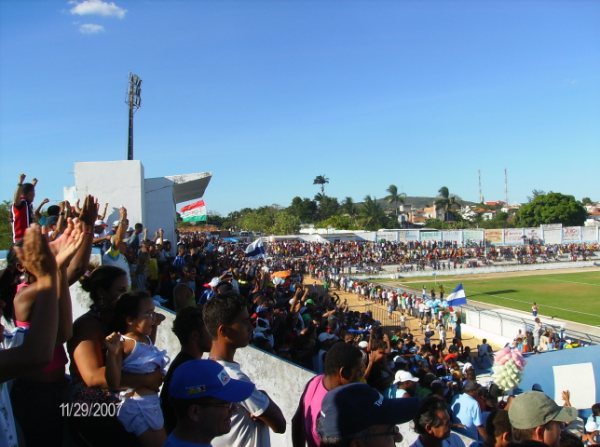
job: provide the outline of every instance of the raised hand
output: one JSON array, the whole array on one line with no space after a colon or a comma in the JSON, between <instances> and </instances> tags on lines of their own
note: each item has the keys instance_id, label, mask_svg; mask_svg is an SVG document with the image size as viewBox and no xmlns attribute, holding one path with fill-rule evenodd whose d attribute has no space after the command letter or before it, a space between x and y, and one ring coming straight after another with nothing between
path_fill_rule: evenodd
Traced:
<instances>
[{"instance_id":1,"label":"raised hand","mask_svg":"<svg viewBox=\"0 0 600 447\"><path fill-rule=\"evenodd\" d=\"M42 206L50 202L51 201L47 198L44 198L41 203L40 206Z\"/></svg>"},{"instance_id":2,"label":"raised hand","mask_svg":"<svg viewBox=\"0 0 600 447\"><path fill-rule=\"evenodd\" d=\"M67 228L59 240L62 239L62 243L58 247L58 251L56 254L57 265L59 269L66 269L82 244L84 240L84 233L81 222L77 220L68 219L68 223Z\"/></svg>"},{"instance_id":3,"label":"raised hand","mask_svg":"<svg viewBox=\"0 0 600 447\"><path fill-rule=\"evenodd\" d=\"M83 207L80 214L79 218L83 223L89 227L93 227L93 226L98 214L98 209L99 205L97 200L91 195L87 195L84 201Z\"/></svg>"},{"instance_id":4,"label":"raised hand","mask_svg":"<svg viewBox=\"0 0 600 447\"><path fill-rule=\"evenodd\" d=\"M21 184L25 181L26 175L27 174L21 173L19 176L19 182L17 183Z\"/></svg>"},{"instance_id":5,"label":"raised hand","mask_svg":"<svg viewBox=\"0 0 600 447\"><path fill-rule=\"evenodd\" d=\"M26 270L38 279L45 276L54 276L57 272L57 266L56 261L49 246L47 239L42 235L40 227L36 224L32 224L25 232L23 246L19 247L15 246L16 253L21 263Z\"/></svg>"},{"instance_id":6,"label":"raised hand","mask_svg":"<svg viewBox=\"0 0 600 447\"><path fill-rule=\"evenodd\" d=\"M64 217L67 218L71 217L71 206L69 201L65 200L66 201L62 202L62 207L61 211L65 212L64 213Z\"/></svg>"}]
</instances>

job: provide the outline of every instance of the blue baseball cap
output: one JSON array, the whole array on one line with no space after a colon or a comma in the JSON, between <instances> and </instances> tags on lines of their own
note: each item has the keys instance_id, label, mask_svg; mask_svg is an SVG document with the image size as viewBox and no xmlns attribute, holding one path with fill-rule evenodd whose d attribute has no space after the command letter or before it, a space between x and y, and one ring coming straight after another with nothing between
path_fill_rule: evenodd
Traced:
<instances>
[{"instance_id":1,"label":"blue baseball cap","mask_svg":"<svg viewBox=\"0 0 600 447\"><path fill-rule=\"evenodd\" d=\"M169 388L169 394L172 399L197 399L210 397L229 402L239 402L245 400L252 394L256 386L252 383L234 379L229 376L222 365L212 360L203 359L201 360L190 360L183 363L178 367L174 371Z\"/></svg>"},{"instance_id":2,"label":"blue baseball cap","mask_svg":"<svg viewBox=\"0 0 600 447\"><path fill-rule=\"evenodd\" d=\"M322 439L335 438L352 439L353 436L374 425L382 424L387 425L394 425L408 422L416 416L419 405L419 399L415 398L391 399L385 399L377 390L366 384L358 383L353 383L338 387L327 393L324 397L317 426L319 435Z\"/></svg>"}]
</instances>

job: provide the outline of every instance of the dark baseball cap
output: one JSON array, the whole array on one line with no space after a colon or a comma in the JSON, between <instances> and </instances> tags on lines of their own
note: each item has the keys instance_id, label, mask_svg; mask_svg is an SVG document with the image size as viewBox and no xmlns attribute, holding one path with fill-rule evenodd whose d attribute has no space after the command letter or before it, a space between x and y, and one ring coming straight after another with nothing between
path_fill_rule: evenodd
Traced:
<instances>
[{"instance_id":1,"label":"dark baseball cap","mask_svg":"<svg viewBox=\"0 0 600 447\"><path fill-rule=\"evenodd\" d=\"M353 383L336 388L326 394L323 400L318 423L318 432L321 438L339 438L348 439L374 425L394 425L408 422L416 416L419 404L419 400L415 398L391 399L386 399L375 389L366 384L358 383Z\"/></svg>"}]
</instances>

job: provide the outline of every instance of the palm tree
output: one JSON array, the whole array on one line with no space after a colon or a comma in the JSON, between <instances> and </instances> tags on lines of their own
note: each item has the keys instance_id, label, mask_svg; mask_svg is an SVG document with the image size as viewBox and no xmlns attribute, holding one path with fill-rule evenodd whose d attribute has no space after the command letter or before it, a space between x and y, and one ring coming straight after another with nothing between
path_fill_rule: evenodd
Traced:
<instances>
[{"instance_id":1,"label":"palm tree","mask_svg":"<svg viewBox=\"0 0 600 447\"><path fill-rule=\"evenodd\" d=\"M342 204L342 207L343 211L353 218L356 214L356 206L352 198L348 196L344 200Z\"/></svg>"},{"instance_id":2,"label":"palm tree","mask_svg":"<svg viewBox=\"0 0 600 447\"><path fill-rule=\"evenodd\" d=\"M390 194L386 197L387 203L393 203L395 208L396 214L396 219L399 214L399 203L404 205L407 196L403 193L398 193L398 189L396 185L391 184L386 191Z\"/></svg>"},{"instance_id":3,"label":"palm tree","mask_svg":"<svg viewBox=\"0 0 600 447\"><path fill-rule=\"evenodd\" d=\"M451 212L461 207L455 195L450 195L449 190L445 185L438 190L438 197L434 202L436 209L440 208L444 210L444 216L443 220L447 222L449 214Z\"/></svg>"},{"instance_id":4,"label":"palm tree","mask_svg":"<svg viewBox=\"0 0 600 447\"><path fill-rule=\"evenodd\" d=\"M385 220L385 214L380 204L373 198L368 194L364 199L364 201L360 210L360 214L362 218L365 229L372 230L376 230L382 227Z\"/></svg>"},{"instance_id":5,"label":"palm tree","mask_svg":"<svg viewBox=\"0 0 600 447\"><path fill-rule=\"evenodd\" d=\"M322 195L325 195L324 189L324 185L329 183L329 179L324 176L326 175L317 175L313 181L313 185L315 184L320 185Z\"/></svg>"}]
</instances>

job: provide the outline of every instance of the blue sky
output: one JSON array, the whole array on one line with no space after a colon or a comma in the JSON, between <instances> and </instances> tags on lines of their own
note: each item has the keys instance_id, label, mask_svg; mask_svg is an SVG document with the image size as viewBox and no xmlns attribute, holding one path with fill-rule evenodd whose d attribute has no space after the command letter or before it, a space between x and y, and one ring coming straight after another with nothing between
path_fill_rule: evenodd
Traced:
<instances>
[{"instance_id":1,"label":"blue sky","mask_svg":"<svg viewBox=\"0 0 600 447\"><path fill-rule=\"evenodd\" d=\"M0 199L10 199L19 172L40 178L37 198L62 199L62 186L73 185L73 162L125 159L127 155L127 108L124 102L130 70L142 77L142 107L135 115L135 158L143 161L147 177L209 171L214 175L204 197L209 211L225 214L233 210L272 204L288 206L294 196L313 197L319 190L311 181L321 173L330 179L326 194L360 201L368 194L380 198L391 183L410 196L434 196L442 185L466 200L478 201L478 168L481 172L485 200L504 199L504 168L508 169L510 202L524 202L534 189L600 199L600 2L590 1L223 1L59 1L1 0L0 9Z\"/></svg>"}]
</instances>

